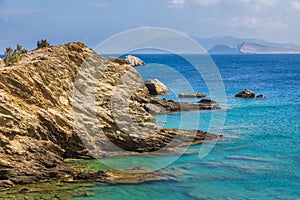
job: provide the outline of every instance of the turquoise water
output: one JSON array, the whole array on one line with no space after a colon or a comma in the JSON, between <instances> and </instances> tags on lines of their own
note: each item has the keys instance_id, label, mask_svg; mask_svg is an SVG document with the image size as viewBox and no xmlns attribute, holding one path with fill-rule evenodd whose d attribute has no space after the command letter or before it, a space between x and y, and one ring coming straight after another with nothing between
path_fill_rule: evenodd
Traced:
<instances>
[{"instance_id":1,"label":"turquoise water","mask_svg":"<svg viewBox=\"0 0 300 200\"><path fill-rule=\"evenodd\" d=\"M189 151L170 165L161 170L178 175L178 180L131 185L100 185L93 187L98 191L94 197L78 197L73 199L141 199L145 200L156 199L276 199L300 199L300 106L300 55L219 55L212 57L221 72L227 95L227 102L226 109L214 112L226 112L226 119L222 133L229 138L219 141L210 153L206 157L199 159L199 153L200 145L190 147ZM147 67L137 69L142 75L144 79L151 78L158 78L175 91L185 90L180 86L180 80L174 78L174 73L170 73L170 68L165 68L162 64L170 66L188 79L195 91L209 93L202 79L195 75L195 71L184 60L172 55L140 55L140 57L148 63ZM199 112L183 113L177 113L164 116L157 116L157 122L161 125L172 128L179 127L179 122L183 117L189 119L180 127L190 129L198 128L208 130L211 112L200 112L200 122L198 126ZM118 163L119 168L127 168L142 165L149 168L153 168L176 155L151 155L110 159L110 162ZM239 99L232 97L246 87L257 93L262 93L268 97L265 99ZM171 94L165 98L176 99L176 94Z\"/></svg>"}]
</instances>

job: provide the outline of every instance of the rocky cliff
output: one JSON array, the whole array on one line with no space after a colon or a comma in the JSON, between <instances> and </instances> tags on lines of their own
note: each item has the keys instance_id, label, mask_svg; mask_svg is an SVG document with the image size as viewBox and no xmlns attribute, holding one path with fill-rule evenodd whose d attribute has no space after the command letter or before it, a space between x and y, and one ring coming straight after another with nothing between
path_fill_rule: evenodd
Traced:
<instances>
[{"instance_id":1,"label":"rocky cliff","mask_svg":"<svg viewBox=\"0 0 300 200\"><path fill-rule=\"evenodd\" d=\"M138 73L121 59L104 58L81 43L70 43L64 45L34 50L24 55L20 63L13 66L5 67L0 59L0 188L10 187L15 184L33 183L43 180L73 175L72 171L64 162L64 158L98 158L115 155L129 154L133 152L142 152L155 151L164 147L168 150L180 145L195 143L218 138L218 136L200 131L186 131L174 129L167 129L157 126L154 119L150 114L147 105L154 102L158 108L166 108L167 112L181 110L179 103L155 99L147 94L145 87L140 84L142 80ZM193 105L190 109L215 109L210 105ZM92 93L92 105L84 103ZM168 146L172 141L172 146Z\"/></svg>"}]
</instances>

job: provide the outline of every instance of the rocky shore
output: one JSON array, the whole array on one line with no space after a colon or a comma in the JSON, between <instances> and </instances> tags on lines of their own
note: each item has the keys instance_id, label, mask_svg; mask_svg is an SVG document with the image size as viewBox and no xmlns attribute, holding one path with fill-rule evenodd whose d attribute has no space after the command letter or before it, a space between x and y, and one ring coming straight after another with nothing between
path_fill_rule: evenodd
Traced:
<instances>
[{"instance_id":1,"label":"rocky shore","mask_svg":"<svg viewBox=\"0 0 300 200\"><path fill-rule=\"evenodd\" d=\"M199 143L219 138L220 136L200 131L201 130L190 131L174 129L166 129L155 124L155 119L151 114L197 110L210 110L219 108L216 103L181 103L158 99L149 95L146 87L141 84L142 79L132 66L120 59L106 58L99 55L81 43L71 43L63 45L35 50L24 55L21 62L13 66L5 67L0 59L0 189L8 188L18 184L27 184L56 179L69 180L89 180L104 181L113 180L114 172L105 171L82 174L76 172L65 163L64 159L71 158L82 158L86 159L99 158L123 154L118 150L107 145L108 140L118 147L125 151L124 155L132 153L139 153L156 151L164 147L167 152L179 146L194 143ZM94 106L84 106L80 105L81 98L87 96L90 90L96 91L94 97L96 111L93 115L90 109ZM93 74L102 73L97 79L84 70L92 66L97 66L98 71L92 71ZM157 174L149 174L144 179L137 178L140 182L157 180ZM93 128L87 128L96 122L101 129L101 135L96 135ZM140 85L132 93L130 84ZM119 181L115 179L115 183L125 181L121 177ZM125 75L130 78L123 80ZM172 142L173 146L167 146Z\"/></svg>"}]
</instances>

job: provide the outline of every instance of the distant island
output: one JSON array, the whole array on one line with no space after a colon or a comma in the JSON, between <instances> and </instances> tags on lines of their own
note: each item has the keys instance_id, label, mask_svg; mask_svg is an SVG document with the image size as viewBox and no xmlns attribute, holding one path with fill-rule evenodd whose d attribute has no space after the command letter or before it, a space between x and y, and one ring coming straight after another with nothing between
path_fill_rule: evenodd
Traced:
<instances>
[{"instance_id":1,"label":"distant island","mask_svg":"<svg viewBox=\"0 0 300 200\"><path fill-rule=\"evenodd\" d=\"M300 54L300 46L294 44L288 43L284 44L272 43L267 41L255 39L242 39L231 36L223 36L225 37L202 38L195 39L207 50L208 54Z\"/></svg>"}]
</instances>

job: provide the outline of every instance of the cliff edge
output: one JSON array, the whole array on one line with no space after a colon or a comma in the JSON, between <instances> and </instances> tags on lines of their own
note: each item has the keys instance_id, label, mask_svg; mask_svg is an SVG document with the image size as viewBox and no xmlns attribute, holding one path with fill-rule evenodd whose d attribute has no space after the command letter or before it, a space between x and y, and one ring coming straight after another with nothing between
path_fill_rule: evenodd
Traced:
<instances>
[{"instance_id":1,"label":"cliff edge","mask_svg":"<svg viewBox=\"0 0 300 200\"><path fill-rule=\"evenodd\" d=\"M157 126L154 118L150 115L149 103L155 103L160 109L164 108L168 111L180 111L180 103L159 100L149 96L145 87L141 85L141 78L134 68L119 59L102 57L81 43L77 42L63 45L34 50L23 55L21 63L7 67L3 66L3 61L0 60L0 188L6 188L16 184L34 183L43 180L72 176L74 172L64 163L64 158L99 158L116 155L154 151L164 148L168 150L179 145L202 142L206 140L216 139L218 136L197 130L193 131L187 131L175 129L167 129ZM187 104L185 110L198 109L215 109L214 105ZM94 105L81 104L88 96L92 92ZM169 142L173 142L172 146L168 147ZM101 129L98 134L96 127ZM137 89L131 91L132 87Z\"/></svg>"}]
</instances>

